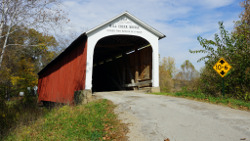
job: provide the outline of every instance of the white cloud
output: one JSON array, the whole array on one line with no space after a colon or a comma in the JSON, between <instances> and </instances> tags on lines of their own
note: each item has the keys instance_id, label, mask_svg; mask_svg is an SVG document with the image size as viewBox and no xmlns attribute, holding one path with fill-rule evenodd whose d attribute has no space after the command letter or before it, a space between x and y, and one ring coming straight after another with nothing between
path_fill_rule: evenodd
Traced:
<instances>
[{"instance_id":1,"label":"white cloud","mask_svg":"<svg viewBox=\"0 0 250 141\"><path fill-rule=\"evenodd\" d=\"M236 1L234 0L203 0L201 3L202 5L207 7L210 8L217 8L226 6L231 4Z\"/></svg>"},{"instance_id":2,"label":"white cloud","mask_svg":"<svg viewBox=\"0 0 250 141\"><path fill-rule=\"evenodd\" d=\"M179 5L191 5L193 7L200 8L198 7L205 9L213 9L227 6L233 3L238 2L237 0L179 0L174 2L176 3L174 4Z\"/></svg>"}]
</instances>

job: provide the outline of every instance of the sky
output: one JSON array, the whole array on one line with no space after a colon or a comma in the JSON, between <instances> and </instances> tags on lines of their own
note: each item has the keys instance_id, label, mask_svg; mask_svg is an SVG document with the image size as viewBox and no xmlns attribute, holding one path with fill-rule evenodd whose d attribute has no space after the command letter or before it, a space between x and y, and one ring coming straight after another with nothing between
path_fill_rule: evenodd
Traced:
<instances>
[{"instance_id":1,"label":"sky","mask_svg":"<svg viewBox=\"0 0 250 141\"><path fill-rule=\"evenodd\" d=\"M189 53L189 50L197 50L202 49L197 40L198 35L208 39L213 39L215 33L218 33L218 22L223 21L226 29L230 31L234 28L234 21L239 20L239 15L243 10L239 3L243 0L124 0L120 1L116 0L63 0L62 9L66 12L70 21L63 29L63 35L68 36L70 41L69 44L78 36L82 33L99 25L126 11L133 15L142 21L148 24L167 36L159 41L159 49L160 57L171 57L175 58L176 67L180 69L181 64L186 60L189 60L195 67L199 71L204 66L204 62L197 62L197 60L205 54L193 54Z\"/></svg>"}]
</instances>

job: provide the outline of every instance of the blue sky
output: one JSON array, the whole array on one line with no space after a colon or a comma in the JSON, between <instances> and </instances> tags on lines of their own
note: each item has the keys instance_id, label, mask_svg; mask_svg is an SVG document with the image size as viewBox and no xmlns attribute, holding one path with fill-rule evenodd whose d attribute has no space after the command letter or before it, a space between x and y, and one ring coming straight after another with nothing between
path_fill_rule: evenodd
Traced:
<instances>
[{"instance_id":1,"label":"blue sky","mask_svg":"<svg viewBox=\"0 0 250 141\"><path fill-rule=\"evenodd\" d=\"M169 56L175 58L176 65L177 69L187 59L193 63L197 70L204 66L204 62L197 63L197 61L203 54L190 54L189 49L193 50L202 49L197 40L197 36L201 35L201 36L209 39L213 39L214 34L218 32L218 22L223 20L226 29L231 31L234 26L234 21L239 20L239 15L243 9L241 8L239 3L243 0L121 0L123 1L114 0L63 0L63 8L68 14L70 21L70 23L65 26L62 34L69 37L69 40L73 41L78 36L82 33L120 14L126 10L136 17L150 25L165 34L167 37L159 41L159 50L161 58Z\"/></svg>"}]
</instances>

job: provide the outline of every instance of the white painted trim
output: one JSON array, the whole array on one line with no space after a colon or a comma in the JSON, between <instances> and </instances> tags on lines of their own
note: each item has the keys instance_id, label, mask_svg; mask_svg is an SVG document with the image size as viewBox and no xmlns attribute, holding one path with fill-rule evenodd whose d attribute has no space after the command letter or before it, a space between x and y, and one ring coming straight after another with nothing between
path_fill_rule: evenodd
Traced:
<instances>
[{"instance_id":1,"label":"white painted trim","mask_svg":"<svg viewBox=\"0 0 250 141\"><path fill-rule=\"evenodd\" d=\"M130 14L130 13L126 11L126 12L123 13L119 15L104 23L86 32L87 35L91 34L97 30L98 30L103 27L106 26L115 20L123 16L125 16L129 18L134 21L134 22L138 24L142 27L151 32L157 36L158 36L159 39L166 37L165 35L152 27L144 22L143 22L134 16Z\"/></svg>"},{"instance_id":2,"label":"white painted trim","mask_svg":"<svg viewBox=\"0 0 250 141\"><path fill-rule=\"evenodd\" d=\"M108 36L117 35L122 35L137 36L143 38L148 41L151 45L152 49L152 86L155 87L159 87L159 63L158 46L158 42L159 38L162 38L166 36L152 28L151 28L128 13L126 12L109 21L85 33L88 37L87 46L87 59L86 74L85 89L92 89L92 80L94 52L95 47L98 41L103 38Z\"/></svg>"},{"instance_id":3,"label":"white painted trim","mask_svg":"<svg viewBox=\"0 0 250 141\"><path fill-rule=\"evenodd\" d=\"M154 40L152 44L151 44L153 49L152 52L152 87L159 87L159 58L158 45L158 41L156 41Z\"/></svg>"}]
</instances>

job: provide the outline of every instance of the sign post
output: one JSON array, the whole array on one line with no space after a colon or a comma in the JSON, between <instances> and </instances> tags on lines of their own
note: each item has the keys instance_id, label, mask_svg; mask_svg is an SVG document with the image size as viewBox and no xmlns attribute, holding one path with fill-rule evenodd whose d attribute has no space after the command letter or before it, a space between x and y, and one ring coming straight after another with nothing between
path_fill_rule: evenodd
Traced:
<instances>
[{"instance_id":1,"label":"sign post","mask_svg":"<svg viewBox=\"0 0 250 141\"><path fill-rule=\"evenodd\" d=\"M224 83L224 76L222 79L222 85L223 89L222 87L223 98L225 96Z\"/></svg>"},{"instance_id":2,"label":"sign post","mask_svg":"<svg viewBox=\"0 0 250 141\"><path fill-rule=\"evenodd\" d=\"M222 90L223 96L225 95L224 84L224 78L231 68L230 64L227 62L226 61L224 58L220 58L218 62L213 66L213 68L222 78Z\"/></svg>"}]
</instances>

